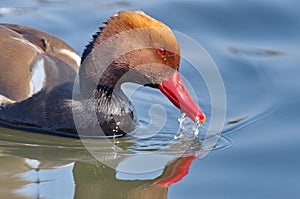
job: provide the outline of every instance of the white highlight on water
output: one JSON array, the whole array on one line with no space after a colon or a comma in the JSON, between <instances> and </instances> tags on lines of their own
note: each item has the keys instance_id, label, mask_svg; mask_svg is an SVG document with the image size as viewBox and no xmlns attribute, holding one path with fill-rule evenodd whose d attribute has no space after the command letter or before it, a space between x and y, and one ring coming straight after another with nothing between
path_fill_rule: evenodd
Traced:
<instances>
[{"instance_id":1,"label":"white highlight on water","mask_svg":"<svg viewBox=\"0 0 300 199\"><path fill-rule=\"evenodd\" d=\"M31 169L38 169L38 168L41 163L40 161L33 159L27 159L25 163L25 167L26 166Z\"/></svg>"}]
</instances>

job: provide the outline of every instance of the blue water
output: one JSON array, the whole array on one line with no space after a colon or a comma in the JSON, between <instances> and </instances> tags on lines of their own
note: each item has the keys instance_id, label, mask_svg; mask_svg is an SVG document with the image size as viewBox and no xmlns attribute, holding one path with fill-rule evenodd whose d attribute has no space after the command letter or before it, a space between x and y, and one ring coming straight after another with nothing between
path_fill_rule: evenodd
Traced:
<instances>
[{"instance_id":1,"label":"blue water","mask_svg":"<svg viewBox=\"0 0 300 199\"><path fill-rule=\"evenodd\" d=\"M0 4L0 22L26 25L51 33L64 40L80 53L100 24L119 10L141 10L167 24L173 29L191 37L205 48L217 66L224 83L227 104L224 128L215 148L206 157L194 159L188 169L188 173L181 179L170 185L168 189L155 185L155 182L181 173L180 164L188 161L187 157L180 158L169 155L150 157L142 164L131 170L142 170L150 165L160 164L159 169L151 172L129 173L119 171L96 161L78 140L34 134L0 128L0 198L169 198L173 199L192 198L298 198L300 193L300 149L299 119L300 115L300 89L299 85L300 63L300 2L295 0L281 1L274 0L258 1L219 0L211 1L184 0L152 1L99 1L29 0L20 1L2 0ZM159 134L149 138L127 137L114 141L117 146L127 149L127 153L135 153L170 148L175 151L181 144L168 145L178 130L179 111L170 104L158 91L140 88L140 94L135 96L135 104L142 120L146 123L149 119L148 112L153 103L161 105L166 108L168 116L166 125ZM210 96L201 79L184 59L180 71L188 80L209 119L211 111ZM98 143L88 143L104 159L116 159L121 152L111 148L107 149L104 144L97 148ZM125 168L127 163L134 158L126 153L120 160L119 166ZM207 123L201 127L200 132L204 132L209 126L210 118Z\"/></svg>"}]
</instances>

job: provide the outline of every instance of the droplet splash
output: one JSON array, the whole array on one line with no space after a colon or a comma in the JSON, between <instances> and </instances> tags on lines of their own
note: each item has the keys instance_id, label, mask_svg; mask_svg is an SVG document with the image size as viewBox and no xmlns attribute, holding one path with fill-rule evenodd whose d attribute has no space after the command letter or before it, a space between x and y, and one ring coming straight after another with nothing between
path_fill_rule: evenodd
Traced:
<instances>
[{"instance_id":1,"label":"droplet splash","mask_svg":"<svg viewBox=\"0 0 300 199\"><path fill-rule=\"evenodd\" d=\"M182 113L178 119L179 125L180 125L180 129L184 130L185 129L184 126L184 122L186 118L186 114L184 113Z\"/></svg>"},{"instance_id":2,"label":"droplet splash","mask_svg":"<svg viewBox=\"0 0 300 199\"><path fill-rule=\"evenodd\" d=\"M199 133L199 128L201 123L197 121L194 127L194 133L195 137L198 137Z\"/></svg>"},{"instance_id":3,"label":"droplet splash","mask_svg":"<svg viewBox=\"0 0 300 199\"><path fill-rule=\"evenodd\" d=\"M113 143L112 147L113 153L112 151L113 155L113 159L117 159L118 151L117 147L115 146L120 142L116 140L116 135L114 135L113 138Z\"/></svg>"},{"instance_id":4,"label":"droplet splash","mask_svg":"<svg viewBox=\"0 0 300 199\"><path fill-rule=\"evenodd\" d=\"M193 132L193 136L198 138L199 134L199 128L201 124L201 122L199 118L198 118L196 123L192 122L192 120L188 119L188 118L185 113L181 113L180 117L178 119L179 125L179 129L178 133L174 136L174 139L178 139L183 137L185 136L189 137L191 134L191 132Z\"/></svg>"}]
</instances>

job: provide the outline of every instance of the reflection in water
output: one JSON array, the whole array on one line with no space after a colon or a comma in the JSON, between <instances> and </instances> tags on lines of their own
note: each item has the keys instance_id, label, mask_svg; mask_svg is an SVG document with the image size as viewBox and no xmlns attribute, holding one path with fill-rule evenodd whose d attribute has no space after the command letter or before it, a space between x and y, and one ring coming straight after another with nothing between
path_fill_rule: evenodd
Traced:
<instances>
[{"instance_id":1,"label":"reflection in water","mask_svg":"<svg viewBox=\"0 0 300 199\"><path fill-rule=\"evenodd\" d=\"M31 182L21 177L21 174L28 171L29 169L25 166L26 158L24 158L12 156L1 154L0 157L0 192L1 198L13 198L18 199L27 198L27 197L19 195L15 192L16 190L20 189L26 185L30 183Z\"/></svg>"},{"instance_id":2,"label":"reflection in water","mask_svg":"<svg viewBox=\"0 0 300 199\"><path fill-rule=\"evenodd\" d=\"M168 187L182 179L188 173L190 165L195 158L194 153L187 154L183 157L181 156L173 158L168 158L169 154L161 155L162 158L167 159L161 170L148 173L133 173L127 174L123 172L105 165L93 157L78 140L45 135L33 134L15 130L3 129L1 127L0 143L2 154L0 161L0 177L1 196L5 196L5 198L38 198L48 197L53 187L65 186L61 188L74 186L74 193L68 189L64 198L85 198L88 196L92 196L96 198L149 198L153 199L158 198L167 198L168 192ZM52 172L70 173L73 176L67 181L65 176L60 174L57 176ZM119 164L123 164L131 158L121 157ZM63 195L61 192L56 191L55 197ZM109 157L103 152L103 158L112 158L113 154ZM105 151L105 149L99 149L99 151Z\"/></svg>"},{"instance_id":3,"label":"reflection in water","mask_svg":"<svg viewBox=\"0 0 300 199\"><path fill-rule=\"evenodd\" d=\"M75 163L73 170L74 179L75 183L75 198L84 198L89 195L96 196L101 196L101 198L124 198L137 199L141 198L148 199L160 199L167 198L168 192L168 187L172 184L180 180L188 173L189 167L192 161L196 157L182 157L172 162L167 166L165 168L163 174L158 177L154 179L144 180L121 180L116 178L116 172L115 170L100 163L94 164L78 162Z\"/></svg>"}]
</instances>

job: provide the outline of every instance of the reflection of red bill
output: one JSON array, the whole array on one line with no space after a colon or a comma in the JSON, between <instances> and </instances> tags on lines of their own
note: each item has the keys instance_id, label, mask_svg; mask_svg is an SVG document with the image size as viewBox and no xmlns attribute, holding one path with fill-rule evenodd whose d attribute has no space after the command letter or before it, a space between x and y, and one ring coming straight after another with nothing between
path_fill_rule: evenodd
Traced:
<instances>
[{"instance_id":1,"label":"reflection of red bill","mask_svg":"<svg viewBox=\"0 0 300 199\"><path fill-rule=\"evenodd\" d=\"M197 156L190 156L188 157L184 157L177 160L173 163L172 162L171 166L166 169L163 176L167 176L154 181L153 185L155 185L162 186L167 188L171 185L179 181L185 176L188 174L189 170L189 168L192 162L196 157Z\"/></svg>"},{"instance_id":2,"label":"reflection of red bill","mask_svg":"<svg viewBox=\"0 0 300 199\"><path fill-rule=\"evenodd\" d=\"M170 101L183 112L187 114L193 121L197 122L200 120L201 123L204 123L206 118L203 112L202 111L194 101L188 92L182 80L178 71L177 71L168 79L164 80L159 84L159 88L163 94L167 96Z\"/></svg>"}]
</instances>

